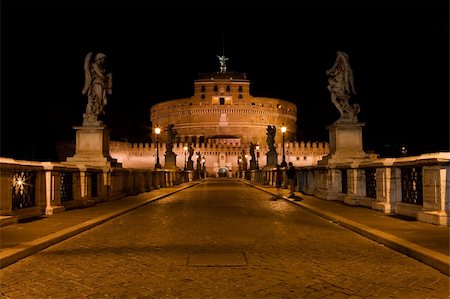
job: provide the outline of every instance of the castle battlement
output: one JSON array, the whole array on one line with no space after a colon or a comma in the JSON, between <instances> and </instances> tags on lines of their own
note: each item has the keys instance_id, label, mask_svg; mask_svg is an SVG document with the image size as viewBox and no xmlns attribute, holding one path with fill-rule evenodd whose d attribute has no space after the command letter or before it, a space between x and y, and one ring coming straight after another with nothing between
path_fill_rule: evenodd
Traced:
<instances>
[{"instance_id":1,"label":"castle battlement","mask_svg":"<svg viewBox=\"0 0 450 299\"><path fill-rule=\"evenodd\" d=\"M173 149L174 152L183 152L185 147L192 143L193 149L202 149L206 150L219 149L249 149L249 145L242 146L240 142L232 143L195 143L182 142L174 144ZM285 142L285 150L291 150L297 152L320 152L329 151L329 143L325 142L314 142L308 141L306 142L303 141L299 142ZM121 151L135 152L144 151L156 151L156 143L131 143L119 141L110 141L110 151L116 152ZM159 143L160 150L166 150L166 143ZM260 151L268 151L268 146L260 146ZM276 149L282 149L282 143L276 143Z\"/></svg>"},{"instance_id":2,"label":"castle battlement","mask_svg":"<svg viewBox=\"0 0 450 299\"><path fill-rule=\"evenodd\" d=\"M243 145L239 142L232 142L226 143L226 139L218 139L224 143L215 143L213 139L206 143L191 143L194 150L194 157L199 152L201 157L206 159L206 167L214 168L222 162L226 161L228 169L238 169L237 161L245 155L248 161L251 159L249 144ZM156 143L132 143L117 141L110 141L110 155L124 165L124 167L143 168L154 167L156 156ZM294 166L309 166L316 165L319 160L330 152L329 144L325 142L313 142L309 141L305 142L285 142L285 154L288 162L293 162ZM183 168L185 161L185 156L188 157L189 153L183 149L185 146L189 146L190 143L179 142L174 144L172 151L176 154L177 166ZM260 165L264 166L266 162L266 154L269 150L267 145L260 145L259 151L255 151L255 155L259 154ZM159 155L163 165L164 157L166 150L166 143L159 143ZM279 156L279 161L281 163L282 143L275 143L276 149Z\"/></svg>"}]
</instances>

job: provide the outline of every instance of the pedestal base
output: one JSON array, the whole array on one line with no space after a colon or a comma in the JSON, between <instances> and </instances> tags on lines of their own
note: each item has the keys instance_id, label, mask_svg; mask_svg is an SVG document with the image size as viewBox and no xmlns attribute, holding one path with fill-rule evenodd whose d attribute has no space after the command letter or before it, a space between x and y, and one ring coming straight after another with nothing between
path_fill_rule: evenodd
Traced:
<instances>
[{"instance_id":1,"label":"pedestal base","mask_svg":"<svg viewBox=\"0 0 450 299\"><path fill-rule=\"evenodd\" d=\"M417 213L417 220L422 222L429 223L437 225L446 226L450 226L450 216L444 211L421 211Z\"/></svg>"},{"instance_id":2,"label":"pedestal base","mask_svg":"<svg viewBox=\"0 0 450 299\"><path fill-rule=\"evenodd\" d=\"M340 193L334 191L323 189L318 189L313 192L314 196L325 200L339 200L339 195Z\"/></svg>"},{"instance_id":3,"label":"pedestal base","mask_svg":"<svg viewBox=\"0 0 450 299\"><path fill-rule=\"evenodd\" d=\"M45 214L48 215L52 215L58 213L63 212L65 211L65 207L63 206L49 206L51 207L46 207Z\"/></svg>"},{"instance_id":4,"label":"pedestal base","mask_svg":"<svg viewBox=\"0 0 450 299\"><path fill-rule=\"evenodd\" d=\"M76 131L76 154L72 157L68 157L65 163L72 164L85 164L95 166L112 166L119 167L122 165L116 161L118 160L112 158L109 153L109 130L104 126L92 127L92 126L73 127Z\"/></svg>"},{"instance_id":5,"label":"pedestal base","mask_svg":"<svg viewBox=\"0 0 450 299\"><path fill-rule=\"evenodd\" d=\"M275 167L278 163L277 159L278 157L277 153L274 150L273 152L269 151L266 155L267 155L267 162L266 167L270 168Z\"/></svg>"},{"instance_id":6,"label":"pedestal base","mask_svg":"<svg viewBox=\"0 0 450 299\"><path fill-rule=\"evenodd\" d=\"M176 154L172 152L170 152L165 154L165 163L164 168L167 169L173 169L177 168L176 163Z\"/></svg>"},{"instance_id":7,"label":"pedestal base","mask_svg":"<svg viewBox=\"0 0 450 299\"><path fill-rule=\"evenodd\" d=\"M385 202L373 202L372 205L372 209L375 210L380 211L384 213L388 214L392 213L394 209L393 208L392 204Z\"/></svg>"},{"instance_id":8,"label":"pedestal base","mask_svg":"<svg viewBox=\"0 0 450 299\"><path fill-rule=\"evenodd\" d=\"M329 131L330 145L330 153L317 163L320 166L341 163L346 163L361 162L369 160L370 156L363 151L362 132L362 127L366 124L362 123L341 123L337 122L327 127Z\"/></svg>"}]
</instances>

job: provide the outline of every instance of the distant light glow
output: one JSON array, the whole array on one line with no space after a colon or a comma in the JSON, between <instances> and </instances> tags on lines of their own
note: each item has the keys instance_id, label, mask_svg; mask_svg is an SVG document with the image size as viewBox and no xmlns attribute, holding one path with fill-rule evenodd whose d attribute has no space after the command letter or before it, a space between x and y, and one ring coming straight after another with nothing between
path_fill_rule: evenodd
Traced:
<instances>
[{"instance_id":1,"label":"distant light glow","mask_svg":"<svg viewBox=\"0 0 450 299\"><path fill-rule=\"evenodd\" d=\"M282 134L283 133L286 133L287 129L286 126L283 126L281 129Z\"/></svg>"},{"instance_id":2,"label":"distant light glow","mask_svg":"<svg viewBox=\"0 0 450 299\"><path fill-rule=\"evenodd\" d=\"M188 149L188 147L186 146L184 146L184 151L187 151Z\"/></svg>"},{"instance_id":3,"label":"distant light glow","mask_svg":"<svg viewBox=\"0 0 450 299\"><path fill-rule=\"evenodd\" d=\"M162 130L158 127L156 127L155 130L155 134L159 135L161 131Z\"/></svg>"}]
</instances>

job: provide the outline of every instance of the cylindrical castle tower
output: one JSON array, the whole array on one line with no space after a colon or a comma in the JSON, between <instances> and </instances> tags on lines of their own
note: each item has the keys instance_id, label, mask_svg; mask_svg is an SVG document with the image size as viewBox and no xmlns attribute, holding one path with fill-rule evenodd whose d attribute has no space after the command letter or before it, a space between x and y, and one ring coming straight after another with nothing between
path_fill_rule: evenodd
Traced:
<instances>
[{"instance_id":1,"label":"cylindrical castle tower","mask_svg":"<svg viewBox=\"0 0 450 299\"><path fill-rule=\"evenodd\" d=\"M207 142L211 139L229 139L240 138L242 144L247 146L250 142L266 145L267 125L275 125L277 130L276 137L276 143L281 142L282 138L281 128L284 124L288 128L284 140L289 141L295 140L296 133L297 109L296 105L288 101L274 98L254 97L249 92L250 82L243 73L225 72L216 73L200 74L198 79L194 81L194 94L191 98L177 99L155 104L151 109L151 119L153 130L158 126L164 131L169 124L174 124L179 142ZM162 133L158 139L162 142L166 142L166 134Z\"/></svg>"}]
</instances>

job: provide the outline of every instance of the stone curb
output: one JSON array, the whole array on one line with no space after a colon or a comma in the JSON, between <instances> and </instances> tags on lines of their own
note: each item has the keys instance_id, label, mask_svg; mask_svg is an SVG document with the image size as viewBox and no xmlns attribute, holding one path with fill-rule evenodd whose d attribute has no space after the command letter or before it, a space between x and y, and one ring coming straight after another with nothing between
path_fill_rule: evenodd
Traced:
<instances>
[{"instance_id":1,"label":"stone curb","mask_svg":"<svg viewBox=\"0 0 450 299\"><path fill-rule=\"evenodd\" d=\"M423 247L392 235L356 222L330 212L309 205L305 203L292 200L287 197L283 196L282 199L299 206L312 213L327 219L333 222L351 230L367 238L382 244L390 248L402 253L438 270L445 275L450 275L450 261L449 257L443 254ZM244 183L251 186L276 196L276 192L272 192L263 188L248 182L242 181Z\"/></svg>"},{"instance_id":2,"label":"stone curb","mask_svg":"<svg viewBox=\"0 0 450 299\"><path fill-rule=\"evenodd\" d=\"M4 268L26 257L38 252L51 246L74 236L106 222L112 219L131 211L143 206L149 203L163 198L183 190L195 186L201 182L197 181L191 184L178 189L134 205L97 217L73 226L37 239L29 242L25 242L16 246L0 252L0 269Z\"/></svg>"}]
</instances>

